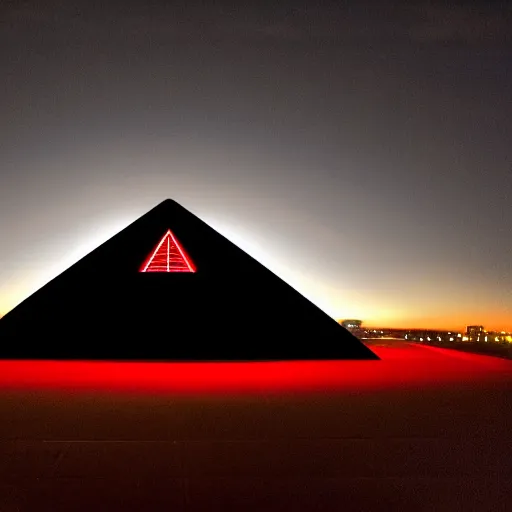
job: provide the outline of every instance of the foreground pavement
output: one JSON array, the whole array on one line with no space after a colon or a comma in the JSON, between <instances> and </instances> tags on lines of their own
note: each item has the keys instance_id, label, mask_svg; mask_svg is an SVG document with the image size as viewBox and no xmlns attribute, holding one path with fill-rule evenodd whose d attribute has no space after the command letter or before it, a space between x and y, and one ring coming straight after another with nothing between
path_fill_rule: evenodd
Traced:
<instances>
[{"instance_id":1,"label":"foreground pavement","mask_svg":"<svg viewBox=\"0 0 512 512\"><path fill-rule=\"evenodd\" d=\"M512 510L511 489L512 361L384 340L371 343L382 361L344 362L224 363L73 363L0 361L0 511L257 510L333 510L498 511Z\"/></svg>"}]
</instances>

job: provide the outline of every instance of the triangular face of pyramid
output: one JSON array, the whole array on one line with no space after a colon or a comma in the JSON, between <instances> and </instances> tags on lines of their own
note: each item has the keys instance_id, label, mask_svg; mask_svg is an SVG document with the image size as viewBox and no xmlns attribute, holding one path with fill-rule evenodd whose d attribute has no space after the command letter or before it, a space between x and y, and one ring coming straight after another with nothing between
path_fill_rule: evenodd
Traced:
<instances>
[{"instance_id":1,"label":"triangular face of pyramid","mask_svg":"<svg viewBox=\"0 0 512 512\"><path fill-rule=\"evenodd\" d=\"M0 358L212 361L221 360L378 359L366 346L278 277L194 215L173 201L166 200L92 252L32 295L0 320Z\"/></svg>"},{"instance_id":2,"label":"triangular face of pyramid","mask_svg":"<svg viewBox=\"0 0 512 512\"><path fill-rule=\"evenodd\" d=\"M176 238L169 229L141 268L140 272L195 272L193 264Z\"/></svg>"}]
</instances>

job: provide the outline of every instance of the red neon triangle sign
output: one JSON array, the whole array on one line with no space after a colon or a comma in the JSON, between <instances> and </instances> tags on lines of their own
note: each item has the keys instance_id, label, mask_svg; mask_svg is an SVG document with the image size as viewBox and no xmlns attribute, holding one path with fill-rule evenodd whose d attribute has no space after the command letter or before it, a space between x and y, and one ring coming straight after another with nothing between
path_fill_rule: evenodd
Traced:
<instances>
[{"instance_id":1,"label":"red neon triangle sign","mask_svg":"<svg viewBox=\"0 0 512 512\"><path fill-rule=\"evenodd\" d=\"M142 266L139 272L195 272L195 267L176 238L170 230L168 230L156 247Z\"/></svg>"}]
</instances>

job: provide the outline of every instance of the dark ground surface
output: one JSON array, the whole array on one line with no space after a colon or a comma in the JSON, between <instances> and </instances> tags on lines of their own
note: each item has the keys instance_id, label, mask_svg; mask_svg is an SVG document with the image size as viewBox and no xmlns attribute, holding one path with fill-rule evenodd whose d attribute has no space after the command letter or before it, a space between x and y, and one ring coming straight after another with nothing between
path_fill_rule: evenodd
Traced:
<instances>
[{"instance_id":1,"label":"dark ground surface","mask_svg":"<svg viewBox=\"0 0 512 512\"><path fill-rule=\"evenodd\" d=\"M110 363L59 363L0 361L0 511L265 510L324 510L511 511L512 435L512 361L379 339L373 347L383 361L296 363L173 364L162 365Z\"/></svg>"}]
</instances>

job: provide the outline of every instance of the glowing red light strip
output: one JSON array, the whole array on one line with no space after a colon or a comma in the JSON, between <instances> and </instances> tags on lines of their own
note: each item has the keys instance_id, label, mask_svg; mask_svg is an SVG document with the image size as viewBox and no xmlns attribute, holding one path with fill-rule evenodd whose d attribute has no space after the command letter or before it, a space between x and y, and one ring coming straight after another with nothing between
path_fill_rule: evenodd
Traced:
<instances>
[{"instance_id":1,"label":"glowing red light strip","mask_svg":"<svg viewBox=\"0 0 512 512\"><path fill-rule=\"evenodd\" d=\"M424 346L407 346L371 347L382 361L291 361L269 362L162 362L62 361L0 360L0 390L21 389L40 391L46 389L67 390L73 398L76 393L103 390L117 390L132 393L139 392L153 397L155 392L203 394L233 392L261 394L277 393L280 397L284 391L303 392L335 392L337 398L340 391L357 392L365 391L372 392L390 390L415 390L421 397L425 390L439 388L446 391L448 385L456 384L464 389L475 389L481 383L491 383L505 389L512 381L512 363L508 360L466 353L466 359L454 358L447 349L423 350Z\"/></svg>"}]
</instances>

